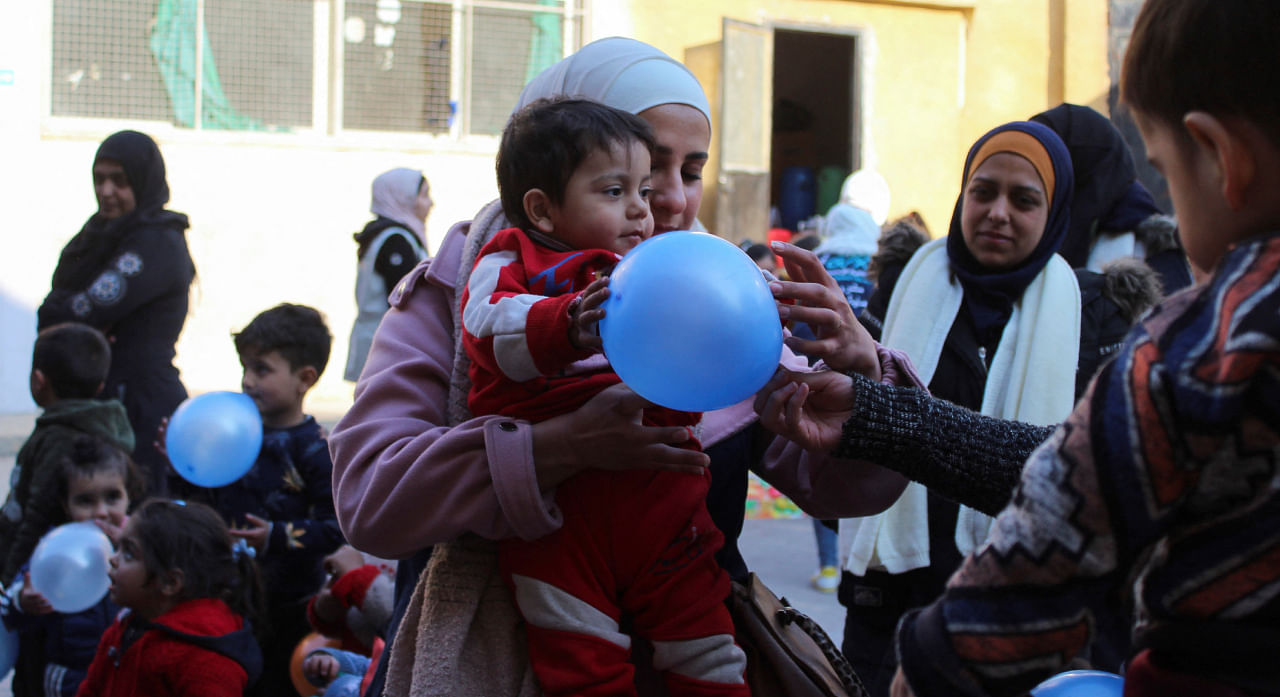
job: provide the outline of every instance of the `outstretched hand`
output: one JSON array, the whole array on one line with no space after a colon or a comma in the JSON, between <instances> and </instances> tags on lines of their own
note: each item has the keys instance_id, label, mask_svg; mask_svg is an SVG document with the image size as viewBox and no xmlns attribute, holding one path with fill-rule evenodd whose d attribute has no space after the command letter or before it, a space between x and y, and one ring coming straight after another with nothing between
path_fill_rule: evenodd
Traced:
<instances>
[{"instance_id":1,"label":"outstretched hand","mask_svg":"<svg viewBox=\"0 0 1280 697\"><path fill-rule=\"evenodd\" d=\"M852 413L854 406L853 380L848 376L834 371L796 372L780 367L775 374L756 395L754 407L763 426L808 450L816 452L829 452L839 444L844 423Z\"/></svg>"},{"instance_id":2,"label":"outstretched hand","mask_svg":"<svg viewBox=\"0 0 1280 697\"><path fill-rule=\"evenodd\" d=\"M785 342L797 353L822 359L831 368L840 372L858 372L876 381L880 380L880 366L875 342L854 315L843 292L813 252L782 242L772 242L772 249L783 259L790 281L774 281L769 284L776 300L794 299L795 305L778 303L779 316L783 321L792 320L808 323L817 338L812 340L789 337Z\"/></svg>"},{"instance_id":3,"label":"outstretched hand","mask_svg":"<svg viewBox=\"0 0 1280 697\"><path fill-rule=\"evenodd\" d=\"M605 277L596 280L589 284L580 297L580 301L571 306L570 343L576 347L582 349L601 350L603 343L597 329L598 323L606 315L602 305L609 296L609 278Z\"/></svg>"},{"instance_id":4,"label":"outstretched hand","mask_svg":"<svg viewBox=\"0 0 1280 697\"><path fill-rule=\"evenodd\" d=\"M534 460L540 487L545 491L582 470L590 468L621 470L641 468L661 469L700 475L710 463L709 457L701 451L680 447L693 437L688 428L678 426L666 427L643 425L642 420L643 409L653 405L622 383L603 390L574 411L533 425Z\"/></svg>"}]
</instances>

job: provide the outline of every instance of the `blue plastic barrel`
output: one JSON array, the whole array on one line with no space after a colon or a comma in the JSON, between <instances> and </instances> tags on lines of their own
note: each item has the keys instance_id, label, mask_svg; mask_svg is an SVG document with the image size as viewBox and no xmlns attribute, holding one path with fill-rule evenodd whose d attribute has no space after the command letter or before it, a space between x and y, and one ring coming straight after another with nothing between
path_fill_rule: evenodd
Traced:
<instances>
[{"instance_id":1,"label":"blue plastic barrel","mask_svg":"<svg viewBox=\"0 0 1280 697\"><path fill-rule=\"evenodd\" d=\"M797 230L800 222L813 216L816 209L816 177L812 167L794 166L784 169L781 178L778 200L778 208L782 226L793 231Z\"/></svg>"}]
</instances>

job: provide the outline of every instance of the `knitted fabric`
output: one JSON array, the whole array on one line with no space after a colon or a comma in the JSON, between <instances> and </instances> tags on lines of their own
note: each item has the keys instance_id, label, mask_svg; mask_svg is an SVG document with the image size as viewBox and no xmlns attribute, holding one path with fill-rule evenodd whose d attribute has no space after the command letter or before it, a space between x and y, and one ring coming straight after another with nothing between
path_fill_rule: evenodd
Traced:
<instances>
[{"instance_id":1,"label":"knitted fabric","mask_svg":"<svg viewBox=\"0 0 1280 697\"><path fill-rule=\"evenodd\" d=\"M1008 502L1026 459L1037 446L1049 437L1054 428L992 418L936 398L919 389L876 383L860 375L854 375L855 403L858 407L844 424L842 442L832 453L834 457L863 460L879 463L952 499L991 515L998 513Z\"/></svg>"}]
</instances>

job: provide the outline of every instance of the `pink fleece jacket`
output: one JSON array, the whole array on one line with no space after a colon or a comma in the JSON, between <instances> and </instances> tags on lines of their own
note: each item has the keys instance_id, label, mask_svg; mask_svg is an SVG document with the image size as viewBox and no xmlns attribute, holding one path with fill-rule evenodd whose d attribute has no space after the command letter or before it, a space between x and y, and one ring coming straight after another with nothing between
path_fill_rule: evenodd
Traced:
<instances>
[{"instance_id":1,"label":"pink fleece jacket","mask_svg":"<svg viewBox=\"0 0 1280 697\"><path fill-rule=\"evenodd\" d=\"M470 532L489 539L540 537L558 528L561 522L553 492L540 492L532 459L530 424L502 416L477 417L453 427L445 426L455 343L452 310L468 223L460 223L449 230L436 257L422 263L403 279L391 296L391 307L378 330L351 407L328 439L334 464L333 487L338 520L347 539L359 549L386 558L405 558L426 547ZM814 517L831 518L870 514L879 510L878 501L869 499L867 476L875 473L882 481L887 470L812 454L778 438L768 452L760 475ZM754 422L756 417L750 401L705 414L700 438L706 448ZM903 357L881 350L888 381L911 375L909 367L894 373ZM782 364L794 370L805 369L806 361L785 349Z\"/></svg>"}]
</instances>

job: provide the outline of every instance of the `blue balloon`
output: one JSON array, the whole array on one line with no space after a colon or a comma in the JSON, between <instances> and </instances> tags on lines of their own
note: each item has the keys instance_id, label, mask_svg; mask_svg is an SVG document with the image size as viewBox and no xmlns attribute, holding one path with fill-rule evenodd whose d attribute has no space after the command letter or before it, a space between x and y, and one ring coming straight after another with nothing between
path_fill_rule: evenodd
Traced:
<instances>
[{"instance_id":1,"label":"blue balloon","mask_svg":"<svg viewBox=\"0 0 1280 697\"><path fill-rule=\"evenodd\" d=\"M169 459L177 473L191 483L205 487L221 487L240 479L253 465L260 451L262 442L262 421L256 406L250 396L234 392L210 392L186 399L177 409L169 420L165 444Z\"/></svg>"},{"instance_id":2,"label":"blue balloon","mask_svg":"<svg viewBox=\"0 0 1280 697\"><path fill-rule=\"evenodd\" d=\"M80 612L98 603L108 591L110 584L108 574L109 560L113 552L110 540L93 522L75 522L58 526L46 534L39 542L31 558L30 571L31 586L46 598L55 611L66 613Z\"/></svg>"},{"instance_id":3,"label":"blue balloon","mask_svg":"<svg viewBox=\"0 0 1280 697\"><path fill-rule=\"evenodd\" d=\"M772 377L781 357L783 336L775 301L760 270L741 249L724 239L706 233L681 231L656 235L632 249L611 273L610 297L603 305L606 315L599 325L605 353L618 376L640 396L665 407L687 411L707 411L733 405L753 395Z\"/></svg>"},{"instance_id":4,"label":"blue balloon","mask_svg":"<svg viewBox=\"0 0 1280 697\"><path fill-rule=\"evenodd\" d=\"M1049 678L1030 691L1031 697L1121 697L1123 693L1123 677L1112 673L1094 670L1074 670L1064 672Z\"/></svg>"},{"instance_id":5,"label":"blue balloon","mask_svg":"<svg viewBox=\"0 0 1280 697\"><path fill-rule=\"evenodd\" d=\"M18 637L16 631L8 630L0 625L0 680L4 679L13 668L16 662L18 650Z\"/></svg>"}]
</instances>

